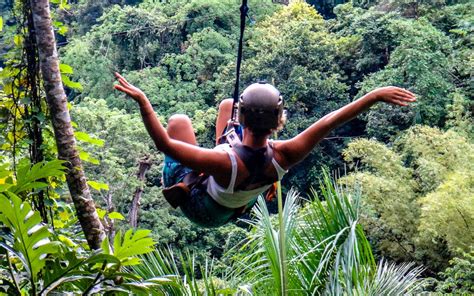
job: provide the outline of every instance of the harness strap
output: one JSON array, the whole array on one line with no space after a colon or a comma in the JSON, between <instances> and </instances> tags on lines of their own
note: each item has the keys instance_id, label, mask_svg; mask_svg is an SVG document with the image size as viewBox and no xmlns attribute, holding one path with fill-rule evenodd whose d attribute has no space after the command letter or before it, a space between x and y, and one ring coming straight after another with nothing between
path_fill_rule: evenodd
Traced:
<instances>
[{"instance_id":1,"label":"harness strap","mask_svg":"<svg viewBox=\"0 0 474 296\"><path fill-rule=\"evenodd\" d=\"M272 163L273 155L273 150L268 144L267 147L255 150L247 146L240 144L232 147L232 148L243 162L249 172L249 176L240 184L236 190L240 190L245 189L248 185L257 183L270 184L276 181L264 175L265 169L268 165Z\"/></svg>"}]
</instances>

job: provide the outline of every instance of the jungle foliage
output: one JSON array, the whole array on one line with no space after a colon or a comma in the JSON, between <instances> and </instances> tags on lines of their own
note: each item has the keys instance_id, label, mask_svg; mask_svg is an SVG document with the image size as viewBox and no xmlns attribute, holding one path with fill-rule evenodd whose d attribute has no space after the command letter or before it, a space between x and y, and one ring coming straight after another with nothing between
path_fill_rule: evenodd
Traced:
<instances>
[{"instance_id":1,"label":"jungle foliage","mask_svg":"<svg viewBox=\"0 0 474 296\"><path fill-rule=\"evenodd\" d=\"M239 0L220 1L86 0L51 2L63 83L66 90L80 156L107 235L100 252L89 250L76 217L65 182L62 163L56 160L57 150L35 55L34 38L28 25L28 1L0 1L0 226L0 292L10 294L87 293L152 293L169 295L268 294L302 293L371 295L415 293L424 290L446 293L472 293L474 201L473 83L473 1L372 0L368 1L292 1L287 7L268 0L250 0L240 88L262 79L274 84L284 97L290 119L277 138L291 138L323 116L380 86L397 85L417 94L417 103L412 107L375 106L360 117L334 131L282 180L285 197L284 228L278 227L275 202L260 202L244 220L216 229L204 229L194 225L167 204L161 193L162 154L157 151L143 126L136 104L113 90L113 72L117 70L146 93L162 123L174 113L186 113L192 120L200 146L214 147L214 124L219 102L233 93L239 25ZM138 229L132 229L128 220L133 202L138 193ZM343 172L344 177L331 179L322 167ZM436 278L430 282L419 280L420 275ZM283 236L285 252L278 243Z\"/></svg>"}]
</instances>

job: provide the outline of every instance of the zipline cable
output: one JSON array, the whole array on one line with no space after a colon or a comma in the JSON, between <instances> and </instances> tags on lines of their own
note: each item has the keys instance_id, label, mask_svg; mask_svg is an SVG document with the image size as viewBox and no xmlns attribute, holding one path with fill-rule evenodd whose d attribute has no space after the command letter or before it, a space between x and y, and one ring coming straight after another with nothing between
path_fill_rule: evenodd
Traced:
<instances>
[{"instance_id":1,"label":"zipline cable","mask_svg":"<svg viewBox=\"0 0 474 296\"><path fill-rule=\"evenodd\" d=\"M233 96L233 106L231 116L231 120L236 123L236 108L238 101L239 92L240 76L240 71L242 58L243 44L243 40L245 28L245 23L249 8L248 9L247 0L243 0L240 9L240 22L241 20L240 29L240 35L238 48L236 68L236 78Z\"/></svg>"}]
</instances>

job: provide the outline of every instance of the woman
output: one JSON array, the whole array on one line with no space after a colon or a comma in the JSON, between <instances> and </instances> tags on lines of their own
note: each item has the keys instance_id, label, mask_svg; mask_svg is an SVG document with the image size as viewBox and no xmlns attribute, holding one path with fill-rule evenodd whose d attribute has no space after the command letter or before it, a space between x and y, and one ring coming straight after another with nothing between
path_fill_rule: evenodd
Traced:
<instances>
[{"instance_id":1,"label":"woman","mask_svg":"<svg viewBox=\"0 0 474 296\"><path fill-rule=\"evenodd\" d=\"M114 88L132 97L139 105L144 123L157 148L166 155L163 176L167 200L175 207L179 207L190 220L202 226L213 227L222 225L237 217L254 204L257 196L267 190L275 180L280 180L287 170L303 160L320 141L334 129L357 116L376 103L381 102L404 106L416 101L414 94L404 89L392 86L375 89L357 100L325 116L290 140L270 141L269 137L273 131L281 127L284 121L282 97L276 88L267 83L255 83L246 88L240 98L238 115L241 126L237 129L240 133L237 138L232 127L228 125L234 102L230 99L225 100L220 104L216 125L216 144L225 142L213 149L208 149L197 146L195 135L189 118L185 115L174 115L169 118L166 130L156 116L150 103L145 94L139 89L128 83L120 74L115 73L119 83ZM232 143L232 148L221 135L227 133L227 142Z\"/></svg>"}]
</instances>

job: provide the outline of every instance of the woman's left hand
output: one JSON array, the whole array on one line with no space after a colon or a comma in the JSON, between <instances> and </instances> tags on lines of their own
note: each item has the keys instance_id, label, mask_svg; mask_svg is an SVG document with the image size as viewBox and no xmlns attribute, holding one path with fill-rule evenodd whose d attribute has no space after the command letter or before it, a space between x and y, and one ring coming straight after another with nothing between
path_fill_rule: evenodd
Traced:
<instances>
[{"instance_id":1,"label":"woman's left hand","mask_svg":"<svg viewBox=\"0 0 474 296\"><path fill-rule=\"evenodd\" d=\"M405 89L393 86L384 87L378 88L369 93L371 95L378 101L384 101L382 102L403 106L408 106L408 104L416 101L416 95L411 92Z\"/></svg>"}]
</instances>

